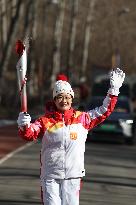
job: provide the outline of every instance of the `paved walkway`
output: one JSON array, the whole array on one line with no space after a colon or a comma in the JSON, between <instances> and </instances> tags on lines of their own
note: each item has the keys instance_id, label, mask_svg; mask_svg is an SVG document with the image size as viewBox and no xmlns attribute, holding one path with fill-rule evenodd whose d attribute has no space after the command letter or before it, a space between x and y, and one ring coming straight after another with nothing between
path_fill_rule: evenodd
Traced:
<instances>
[{"instance_id":1,"label":"paved walkway","mask_svg":"<svg viewBox=\"0 0 136 205\"><path fill-rule=\"evenodd\" d=\"M39 160L41 144L40 142L27 142L17 136L17 126L15 122L7 121L5 120L0 122L0 205L14 205L41 204L40 181L39 177L40 175L40 160Z\"/></svg>"},{"instance_id":2,"label":"paved walkway","mask_svg":"<svg viewBox=\"0 0 136 205\"><path fill-rule=\"evenodd\" d=\"M18 138L17 131L17 125L15 121L4 120L0 120L0 160L6 155L8 154L19 147L25 144L27 142L25 141L19 137Z\"/></svg>"},{"instance_id":3,"label":"paved walkway","mask_svg":"<svg viewBox=\"0 0 136 205\"><path fill-rule=\"evenodd\" d=\"M40 142L30 142L13 152L13 155L6 160L0 164L0 205L40 205L41 203L40 181L39 177L40 175L40 159L39 161L40 151L41 146ZM90 196L88 191L88 193L84 192L80 204L81 205L90 205L90 202L88 198ZM86 186L85 184L82 186Z\"/></svg>"},{"instance_id":4,"label":"paved walkway","mask_svg":"<svg viewBox=\"0 0 136 205\"><path fill-rule=\"evenodd\" d=\"M135 146L133 147L111 145L91 144L87 144L86 147L85 160L85 164L87 172L84 181L80 197L80 205L136 205L136 183L135 170L136 166L135 163L136 159L135 154ZM39 178L40 172L40 154L41 142L33 142L27 143L21 139L18 138L17 133L16 125L11 125L4 128L0 128L0 141L2 138L7 142L5 146L8 147L8 144L12 144L10 147L5 153L9 153L7 155L0 159L0 205L41 205L40 192L40 182ZM14 150L16 145L17 149ZM11 150L10 154L9 150Z\"/></svg>"},{"instance_id":5,"label":"paved walkway","mask_svg":"<svg viewBox=\"0 0 136 205\"><path fill-rule=\"evenodd\" d=\"M0 204L3 205L16 205L41 204L40 201L40 190L39 169L40 168L39 161L39 154L40 148L39 144L33 145L33 142L30 142L18 149L14 152L12 152L12 156L0 164Z\"/></svg>"}]
</instances>

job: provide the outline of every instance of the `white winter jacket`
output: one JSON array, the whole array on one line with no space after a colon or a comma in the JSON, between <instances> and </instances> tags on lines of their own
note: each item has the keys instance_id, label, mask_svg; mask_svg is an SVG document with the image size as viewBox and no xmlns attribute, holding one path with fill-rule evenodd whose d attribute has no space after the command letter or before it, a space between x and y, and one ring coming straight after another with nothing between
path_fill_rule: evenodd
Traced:
<instances>
[{"instance_id":1,"label":"white winter jacket","mask_svg":"<svg viewBox=\"0 0 136 205\"><path fill-rule=\"evenodd\" d=\"M60 179L64 179L81 177L85 175L84 162L85 143L87 137L88 131L94 127L98 124L102 122L110 115L114 108L117 100L117 96L109 95L103 100L103 105L98 108L96 108L87 112L76 111L72 108L64 113L63 114L56 110L54 104L50 104L50 110L45 115L41 117L33 123L31 123L30 127L23 131L19 128L19 135L27 140L35 140L42 135L41 161L41 179L51 178Z\"/></svg>"}]
</instances>

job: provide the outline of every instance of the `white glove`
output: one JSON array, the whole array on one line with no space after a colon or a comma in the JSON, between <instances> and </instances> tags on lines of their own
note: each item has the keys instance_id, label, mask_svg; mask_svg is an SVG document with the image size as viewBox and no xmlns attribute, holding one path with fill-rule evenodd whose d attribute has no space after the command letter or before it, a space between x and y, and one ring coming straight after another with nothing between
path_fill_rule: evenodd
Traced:
<instances>
[{"instance_id":1,"label":"white glove","mask_svg":"<svg viewBox=\"0 0 136 205\"><path fill-rule=\"evenodd\" d=\"M20 112L18 118L17 123L19 127L23 127L27 125L29 128L30 124L31 118L29 114L22 112Z\"/></svg>"},{"instance_id":2,"label":"white glove","mask_svg":"<svg viewBox=\"0 0 136 205\"><path fill-rule=\"evenodd\" d=\"M119 92L119 89L122 85L125 78L125 74L121 69L117 68L117 69L111 71L110 76L110 83L111 87L108 91L109 94L113 95L118 96Z\"/></svg>"}]
</instances>

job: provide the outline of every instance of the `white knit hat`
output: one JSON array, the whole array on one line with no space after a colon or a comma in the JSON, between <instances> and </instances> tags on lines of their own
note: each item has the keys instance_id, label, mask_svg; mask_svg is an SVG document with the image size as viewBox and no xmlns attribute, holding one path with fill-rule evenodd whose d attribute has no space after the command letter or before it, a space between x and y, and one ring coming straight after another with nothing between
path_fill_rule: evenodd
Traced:
<instances>
[{"instance_id":1,"label":"white knit hat","mask_svg":"<svg viewBox=\"0 0 136 205\"><path fill-rule=\"evenodd\" d=\"M74 92L70 84L65 80L63 80L63 77L61 81L61 76L60 78L56 78L58 79L55 84L53 91L53 98L57 96L57 95L62 93L71 94L74 99Z\"/></svg>"}]
</instances>

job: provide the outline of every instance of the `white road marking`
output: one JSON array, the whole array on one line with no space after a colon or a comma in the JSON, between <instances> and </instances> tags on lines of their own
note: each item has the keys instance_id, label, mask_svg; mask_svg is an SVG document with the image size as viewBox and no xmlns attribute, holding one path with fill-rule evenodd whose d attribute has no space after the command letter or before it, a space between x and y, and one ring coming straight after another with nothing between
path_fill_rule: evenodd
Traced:
<instances>
[{"instance_id":1,"label":"white road marking","mask_svg":"<svg viewBox=\"0 0 136 205\"><path fill-rule=\"evenodd\" d=\"M34 141L27 143L24 145L16 149L5 156L1 159L0 160L0 165L10 158L12 157L17 153L21 151L34 144Z\"/></svg>"}]
</instances>

